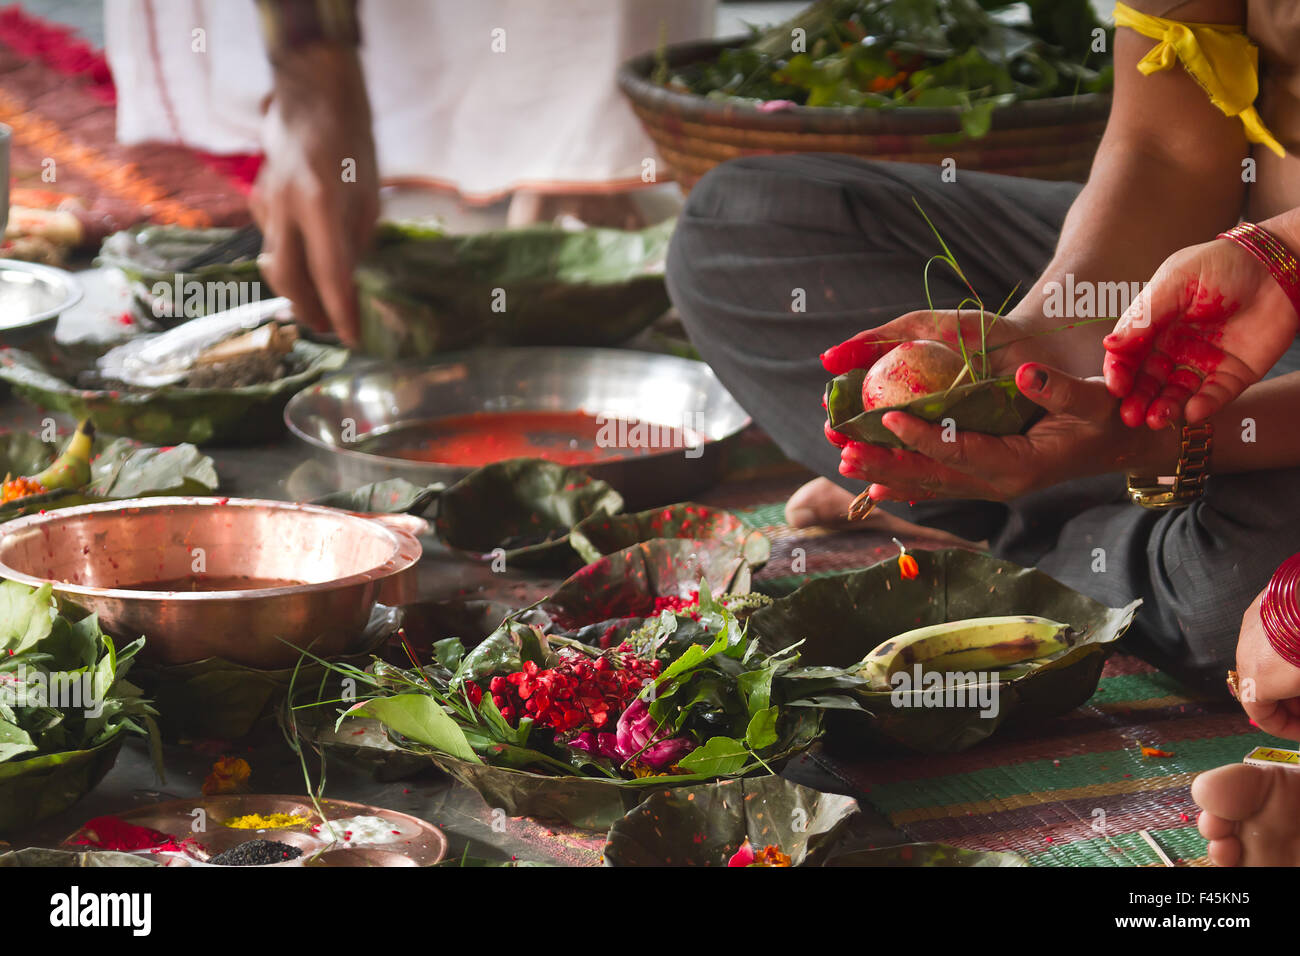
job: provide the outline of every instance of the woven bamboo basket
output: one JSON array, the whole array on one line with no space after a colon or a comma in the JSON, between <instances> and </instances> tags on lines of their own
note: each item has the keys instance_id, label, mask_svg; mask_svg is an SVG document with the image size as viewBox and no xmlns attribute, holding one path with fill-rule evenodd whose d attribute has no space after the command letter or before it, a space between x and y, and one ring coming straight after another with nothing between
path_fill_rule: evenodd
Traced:
<instances>
[{"instance_id":1,"label":"woven bamboo basket","mask_svg":"<svg viewBox=\"0 0 1300 956\"><path fill-rule=\"evenodd\" d=\"M618 84L684 190L688 191L712 166L740 156L810 152L834 152L881 160L937 164L950 157L958 168L1044 179L1084 181L1109 115L1110 94L1091 94L1026 101L994 110L991 129L983 138L949 141L962 130L956 109L908 108L888 110L794 107L767 113L751 105L720 102L701 96L673 91L650 81L657 57L650 52L626 62L619 71ZM745 38L675 45L666 50L668 66L677 67L715 57L724 48L745 42Z\"/></svg>"}]
</instances>

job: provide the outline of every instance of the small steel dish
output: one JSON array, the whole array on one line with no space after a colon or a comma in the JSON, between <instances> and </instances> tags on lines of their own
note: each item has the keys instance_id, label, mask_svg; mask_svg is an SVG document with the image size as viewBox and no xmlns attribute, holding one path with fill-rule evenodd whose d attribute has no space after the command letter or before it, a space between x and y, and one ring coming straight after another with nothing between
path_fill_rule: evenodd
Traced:
<instances>
[{"instance_id":1,"label":"small steel dish","mask_svg":"<svg viewBox=\"0 0 1300 956\"><path fill-rule=\"evenodd\" d=\"M0 259L0 345L21 346L52 335L59 316L82 299L82 288L71 273L54 267L15 260Z\"/></svg>"},{"instance_id":2,"label":"small steel dish","mask_svg":"<svg viewBox=\"0 0 1300 956\"><path fill-rule=\"evenodd\" d=\"M60 598L98 615L103 629L124 639L147 636L141 659L162 664L180 664L215 657L254 668L273 669L294 666L302 646L323 659L345 653L365 625L376 602L401 603L413 597L415 567L423 551L419 540L403 527L329 508L267 500L184 497L163 497L79 506L20 518L0 526L0 576L36 587L50 582ZM197 573L218 577L243 576L256 579L302 582L284 586L212 591L138 590L131 585L176 581Z\"/></svg>"},{"instance_id":3,"label":"small steel dish","mask_svg":"<svg viewBox=\"0 0 1300 956\"><path fill-rule=\"evenodd\" d=\"M407 460L362 450L367 442L441 418L478 412L579 411L676 428L686 425L705 439L689 456L681 448L629 453L580 467L614 486L634 510L686 499L717 482L722 468L724 446L750 423L750 418L705 363L669 355L622 349L531 347L486 349L448 355L437 363L380 364L331 376L297 394L286 406L284 418L290 432L312 448L341 490L398 476L420 484L457 481L474 469L465 465Z\"/></svg>"}]
</instances>

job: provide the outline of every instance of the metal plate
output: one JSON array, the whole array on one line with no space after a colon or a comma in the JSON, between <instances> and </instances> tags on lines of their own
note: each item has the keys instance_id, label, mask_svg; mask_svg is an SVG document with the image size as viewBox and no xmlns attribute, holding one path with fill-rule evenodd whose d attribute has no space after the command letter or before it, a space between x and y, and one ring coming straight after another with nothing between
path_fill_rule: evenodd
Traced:
<instances>
[{"instance_id":1,"label":"metal plate","mask_svg":"<svg viewBox=\"0 0 1300 956\"><path fill-rule=\"evenodd\" d=\"M97 615L106 632L121 637L148 636L141 660L176 665L213 656L251 667L270 669L294 666L303 646L326 658L347 652L365 625L376 602L395 604L407 601L422 548L418 539L403 527L329 508L260 499L156 497L73 507L19 518L0 526L0 576L35 587L50 581L59 596ZM193 575L200 573L230 583L240 578L297 583L216 590L139 589L148 582L170 583Z\"/></svg>"},{"instance_id":2,"label":"metal plate","mask_svg":"<svg viewBox=\"0 0 1300 956\"><path fill-rule=\"evenodd\" d=\"M0 344L17 345L52 332L59 315L77 303L82 298L82 290L72 274L57 268L14 260L0 259Z\"/></svg>"},{"instance_id":3,"label":"metal plate","mask_svg":"<svg viewBox=\"0 0 1300 956\"><path fill-rule=\"evenodd\" d=\"M284 410L289 432L307 444L329 466L339 489L400 476L416 483L454 482L474 469L461 465L408 460L357 450L376 437L450 416L479 412L570 411L621 418L668 428L687 428L706 440L689 454L678 448L633 452L581 467L619 489L632 509L683 500L715 483L721 471L723 447L751 422L748 416L705 363L667 355L620 349L538 348L481 349L448 355L439 364L416 363L375 365L329 377L297 394Z\"/></svg>"},{"instance_id":4,"label":"metal plate","mask_svg":"<svg viewBox=\"0 0 1300 956\"><path fill-rule=\"evenodd\" d=\"M179 839L193 838L214 856L244 842L257 839L271 840L299 847L304 853L296 859L270 865L278 868L312 866L392 866L419 867L436 865L448 851L446 837L435 825L411 815L360 803L324 799L319 802L327 820L338 820L360 816L376 816L392 823L392 829L399 831L390 842L328 841L310 831L324 821L308 797L285 795L225 795L165 802L135 809L116 816L123 821L167 833ZM309 824L285 829L254 830L225 827L224 821L253 813L267 816L278 813L308 818ZM214 866L198 858L181 853L138 851L134 855L147 856L171 866ZM64 839L61 849L82 850L88 848L75 842L81 834L81 829ZM203 830L196 832L193 828L197 819L202 821Z\"/></svg>"}]
</instances>

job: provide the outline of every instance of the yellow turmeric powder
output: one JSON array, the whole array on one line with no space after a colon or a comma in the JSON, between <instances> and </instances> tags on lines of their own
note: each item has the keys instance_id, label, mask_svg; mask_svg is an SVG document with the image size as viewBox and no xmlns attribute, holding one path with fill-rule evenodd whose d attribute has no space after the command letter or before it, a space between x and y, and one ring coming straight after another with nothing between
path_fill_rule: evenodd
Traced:
<instances>
[{"instance_id":1,"label":"yellow turmeric powder","mask_svg":"<svg viewBox=\"0 0 1300 956\"><path fill-rule=\"evenodd\" d=\"M223 825L230 828L243 829L281 829L309 824L310 820L306 817L282 813L276 813L264 816L260 814L253 813L225 820Z\"/></svg>"}]
</instances>

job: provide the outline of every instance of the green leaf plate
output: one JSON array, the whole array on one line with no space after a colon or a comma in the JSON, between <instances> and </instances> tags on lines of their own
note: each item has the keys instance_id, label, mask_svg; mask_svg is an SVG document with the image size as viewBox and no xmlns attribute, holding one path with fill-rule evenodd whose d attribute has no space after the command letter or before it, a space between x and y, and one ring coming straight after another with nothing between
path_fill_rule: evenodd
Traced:
<instances>
[{"instance_id":1,"label":"green leaf plate","mask_svg":"<svg viewBox=\"0 0 1300 956\"><path fill-rule=\"evenodd\" d=\"M243 256L236 261L219 261L185 272L178 268L225 242L238 231L232 228L188 229L179 227L146 225L111 234L102 243L97 262L101 266L120 269L133 283L133 303L136 313L143 318L169 325L205 314L208 303L220 304L223 300L217 296L191 294L195 283L203 283L205 292L220 284L223 296L232 289L227 283L261 283L255 254ZM178 279L182 294L180 314L175 314L173 299ZM226 309L240 303L234 296L226 296Z\"/></svg>"},{"instance_id":2,"label":"green leaf plate","mask_svg":"<svg viewBox=\"0 0 1300 956\"><path fill-rule=\"evenodd\" d=\"M90 749L38 755L24 759L14 759L0 763L0 835L28 828L70 807L96 786L114 765L123 741L123 734L119 733L110 739Z\"/></svg>"},{"instance_id":3,"label":"green leaf plate","mask_svg":"<svg viewBox=\"0 0 1300 956\"><path fill-rule=\"evenodd\" d=\"M685 597L699 590L701 578L706 580L714 594L744 594L750 591L751 565L730 541L661 538L637 543L625 549L601 557L572 574L540 607L561 629L572 630L616 619L653 617L655 600L659 597Z\"/></svg>"},{"instance_id":4,"label":"green leaf plate","mask_svg":"<svg viewBox=\"0 0 1300 956\"><path fill-rule=\"evenodd\" d=\"M299 370L274 382L235 388L184 388L168 386L142 391L88 390L79 388L57 375L37 357L13 348L0 353L0 381L8 383L15 394L44 409L67 413L79 419L90 418L99 430L157 444L249 443L277 436L283 432L282 412L290 397L325 373L340 368L349 356L345 349L299 340L293 347Z\"/></svg>"},{"instance_id":5,"label":"green leaf plate","mask_svg":"<svg viewBox=\"0 0 1300 956\"><path fill-rule=\"evenodd\" d=\"M29 847L0 853L0 868L21 867L60 868L153 867L163 865L156 860L126 852L94 850L81 852L40 847Z\"/></svg>"},{"instance_id":6,"label":"green leaf plate","mask_svg":"<svg viewBox=\"0 0 1300 956\"><path fill-rule=\"evenodd\" d=\"M858 812L858 803L850 797L818 792L772 775L671 789L655 789L637 806L610 827L603 855L606 866L724 866L746 839L757 850L773 844L790 857L793 866L822 865L849 819Z\"/></svg>"},{"instance_id":7,"label":"green leaf plate","mask_svg":"<svg viewBox=\"0 0 1300 956\"><path fill-rule=\"evenodd\" d=\"M0 522L38 511L67 507L97 501L161 495L188 495L209 493L217 488L218 478L212 459L201 454L193 445L183 444L166 449L140 446L137 442L123 438L107 442L97 436L89 486L80 490L61 490L11 501L0 506ZM0 476L34 474L46 467L60 450L62 442L47 443L35 436L22 432L0 433Z\"/></svg>"},{"instance_id":8,"label":"green leaf plate","mask_svg":"<svg viewBox=\"0 0 1300 956\"><path fill-rule=\"evenodd\" d=\"M461 551L486 555L500 548L507 567L578 566L580 562L569 542L569 530L586 518L615 514L622 509L623 497L604 481L591 478L585 471L540 459L516 458L478 468L441 494L434 524L437 534L446 544Z\"/></svg>"},{"instance_id":9,"label":"green leaf plate","mask_svg":"<svg viewBox=\"0 0 1300 956\"><path fill-rule=\"evenodd\" d=\"M416 225L389 223L380 227L374 250L356 269L361 313L362 351L385 358L427 357L438 352L478 345L614 345L636 334L665 312L670 305L664 282L664 264L673 220L639 231L594 228L575 231L543 226L451 237Z\"/></svg>"},{"instance_id":10,"label":"green leaf plate","mask_svg":"<svg viewBox=\"0 0 1300 956\"><path fill-rule=\"evenodd\" d=\"M751 569L757 571L766 563L771 551L770 541L760 532L751 528L730 512L690 502L629 514L591 516L577 523L570 536L570 544L585 562L590 562L644 541L659 539L717 540L730 543L747 561Z\"/></svg>"},{"instance_id":11,"label":"green leaf plate","mask_svg":"<svg viewBox=\"0 0 1300 956\"><path fill-rule=\"evenodd\" d=\"M296 671L293 667L270 670L258 669L217 658L211 658L164 667L137 664L132 676L159 712L161 728L168 739L213 739L236 740L250 733L265 721L273 719L291 685L317 687L325 671L321 665L306 659ZM402 619L398 610L378 604L352 652L337 659L363 668L375 651L398 631Z\"/></svg>"},{"instance_id":12,"label":"green leaf plate","mask_svg":"<svg viewBox=\"0 0 1300 956\"><path fill-rule=\"evenodd\" d=\"M1037 615L1068 624L1079 633L1078 643L1067 653L1014 680L997 682L996 707L973 705L933 707L922 690L874 692L861 688L848 689L868 712L829 710L826 715L828 747L882 745L926 752L952 752L967 749L993 734L1004 723L1028 724L1054 718L1085 702L1095 691L1105 659L1129 625L1141 601L1113 609L1083 595L1039 571L966 550L912 551L921 572L912 580L901 579L897 561L891 559L865 569L808 581L792 594L754 612L747 623L764 649L773 650L802 640L800 664L805 667L851 668L883 641L913 628L974 617L1018 614Z\"/></svg>"},{"instance_id":13,"label":"green leaf plate","mask_svg":"<svg viewBox=\"0 0 1300 956\"><path fill-rule=\"evenodd\" d=\"M898 448L904 444L879 421L888 411L903 411L933 423L951 418L958 429L1002 436L1023 433L1041 416L1044 410L1021 393L1015 384L1014 377L995 378L922 396L908 403L864 411L861 395L866 370L856 369L836 377L826 387L826 407L831 428L858 441Z\"/></svg>"}]
</instances>

